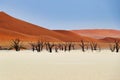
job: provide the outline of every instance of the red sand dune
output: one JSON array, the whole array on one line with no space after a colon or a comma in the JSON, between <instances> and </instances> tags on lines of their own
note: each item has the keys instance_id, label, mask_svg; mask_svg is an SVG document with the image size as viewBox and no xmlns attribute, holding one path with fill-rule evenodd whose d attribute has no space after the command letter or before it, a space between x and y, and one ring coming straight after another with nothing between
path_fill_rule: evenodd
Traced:
<instances>
[{"instance_id":1,"label":"red sand dune","mask_svg":"<svg viewBox=\"0 0 120 80\"><path fill-rule=\"evenodd\" d=\"M81 35L93 38L100 39L107 37L120 38L120 30L104 29L93 29L89 30L91 29L87 29L85 30L71 30L74 32Z\"/></svg>"},{"instance_id":2,"label":"red sand dune","mask_svg":"<svg viewBox=\"0 0 120 80\"><path fill-rule=\"evenodd\" d=\"M99 40L87 37L82 36L75 33L71 31L63 30L54 30L54 31L64 35L67 37L70 37L68 38L72 41L78 41L78 42L82 40L87 41L97 41Z\"/></svg>"},{"instance_id":3,"label":"red sand dune","mask_svg":"<svg viewBox=\"0 0 120 80\"><path fill-rule=\"evenodd\" d=\"M6 34L7 36L6 38L14 37L13 36L17 38L17 37L21 36L21 38L25 39L32 36L33 38L33 36L37 38L37 39L42 37L43 39L44 37L45 41L50 41L48 40L55 41L64 41L68 40L64 35L57 33L51 30L47 29L41 27L27 22L14 18L3 12L0 12L0 30L2 30L4 31L1 31L0 35L2 35L0 36L1 38L3 37L1 36ZM32 37L31 39L33 39Z\"/></svg>"},{"instance_id":4,"label":"red sand dune","mask_svg":"<svg viewBox=\"0 0 120 80\"><path fill-rule=\"evenodd\" d=\"M93 38L102 38L109 36L116 37L120 37L120 31L114 30L75 30L71 31L63 30L51 30L44 28L40 26L35 25L21 20L15 18L3 12L0 12L0 42L5 42L5 41L7 42L12 39L19 38L24 41L34 41L38 40L47 41L57 42L66 41L75 41L77 42L81 40L88 41L106 41L104 40L99 40ZM91 36L92 38L90 38Z\"/></svg>"},{"instance_id":5,"label":"red sand dune","mask_svg":"<svg viewBox=\"0 0 120 80\"><path fill-rule=\"evenodd\" d=\"M35 25L21 20L15 18L10 16L7 14L3 12L0 12L0 37L4 39L0 39L2 42L2 40L6 41L4 40L9 40L15 38L19 38L25 40L35 40L42 39L44 41L54 41L52 42L57 41L75 41L86 40L84 41L88 40L88 41L90 40L95 41L95 39L90 38L78 35L78 34L68 31L56 31L47 29L40 26Z\"/></svg>"},{"instance_id":6,"label":"red sand dune","mask_svg":"<svg viewBox=\"0 0 120 80\"><path fill-rule=\"evenodd\" d=\"M110 42L113 43L116 41L120 41L120 38L118 38L106 37L107 38L99 39L102 41L108 43Z\"/></svg>"}]
</instances>

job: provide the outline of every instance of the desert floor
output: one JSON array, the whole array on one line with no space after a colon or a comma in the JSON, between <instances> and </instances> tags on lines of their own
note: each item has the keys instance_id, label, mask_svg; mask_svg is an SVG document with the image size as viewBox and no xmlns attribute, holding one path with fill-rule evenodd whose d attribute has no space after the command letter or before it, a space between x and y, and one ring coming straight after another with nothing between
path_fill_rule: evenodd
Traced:
<instances>
[{"instance_id":1,"label":"desert floor","mask_svg":"<svg viewBox=\"0 0 120 80\"><path fill-rule=\"evenodd\" d=\"M85 52L81 52L80 50L77 50L69 52L62 52L54 53L56 52L51 53L44 51L40 53L29 51L31 50L27 50L25 51L16 52L14 51L0 51L0 80L120 80L120 52L118 53L113 53L107 50L104 50L100 52L93 52L89 51Z\"/></svg>"}]
</instances>

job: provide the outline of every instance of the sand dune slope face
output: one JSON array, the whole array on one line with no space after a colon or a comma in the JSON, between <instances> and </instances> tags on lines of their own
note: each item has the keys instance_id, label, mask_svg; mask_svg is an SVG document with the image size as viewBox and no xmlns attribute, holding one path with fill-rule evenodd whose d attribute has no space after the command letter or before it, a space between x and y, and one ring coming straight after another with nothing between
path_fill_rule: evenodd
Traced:
<instances>
[{"instance_id":1,"label":"sand dune slope face","mask_svg":"<svg viewBox=\"0 0 120 80\"><path fill-rule=\"evenodd\" d=\"M13 36L11 37L16 36L17 37L18 36L22 36L23 39L24 37L24 39L28 37L29 35L29 37L33 36L39 38L42 36L43 37L46 39L46 38L50 39L50 37L52 41L65 41L68 39L63 35L48 29L46 29L42 27L29 23L18 19L14 18L3 12L0 12L0 30L3 30L4 28L4 31L2 31L3 33L0 33L0 35L4 35L4 34L5 31L9 33L10 34L12 34L9 36ZM5 33L6 34L8 35L9 34Z\"/></svg>"},{"instance_id":2,"label":"sand dune slope face","mask_svg":"<svg viewBox=\"0 0 120 80\"><path fill-rule=\"evenodd\" d=\"M99 39L104 42L114 43L116 41L120 41L120 38L118 38L106 37L107 38Z\"/></svg>"},{"instance_id":3,"label":"sand dune slope face","mask_svg":"<svg viewBox=\"0 0 120 80\"><path fill-rule=\"evenodd\" d=\"M107 39L101 40L97 40L97 39L102 39L106 37L113 37L113 38L115 37L120 38L120 31L118 30L74 30L70 31L64 30L51 30L44 28L40 26L35 25L21 20L15 18L9 15L4 12L0 12L0 39L1 37L0 42L2 42L13 39L18 38L19 38L25 41L32 41L41 40L46 41L59 42L63 41L68 42L73 42L71 41L77 42L82 40L87 41L104 41ZM98 38L96 39L94 38Z\"/></svg>"},{"instance_id":4,"label":"sand dune slope face","mask_svg":"<svg viewBox=\"0 0 120 80\"><path fill-rule=\"evenodd\" d=\"M82 40L87 41L99 41L99 40L88 37L83 36L79 35L78 34L71 31L63 30L53 30L64 35L67 37L70 37L68 38L72 41L78 41L78 42Z\"/></svg>"},{"instance_id":5,"label":"sand dune slope face","mask_svg":"<svg viewBox=\"0 0 120 80\"><path fill-rule=\"evenodd\" d=\"M87 29L85 30L73 30L73 32L74 32L81 35L90 37L99 39L107 37L120 38L120 30L104 29L90 29L92 30Z\"/></svg>"}]
</instances>

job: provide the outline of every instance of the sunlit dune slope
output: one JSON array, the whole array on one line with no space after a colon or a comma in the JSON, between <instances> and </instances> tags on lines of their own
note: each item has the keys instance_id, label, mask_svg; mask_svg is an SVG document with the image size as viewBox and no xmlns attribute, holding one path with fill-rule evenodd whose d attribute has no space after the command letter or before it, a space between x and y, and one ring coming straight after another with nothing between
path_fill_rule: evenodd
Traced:
<instances>
[{"instance_id":1,"label":"sunlit dune slope","mask_svg":"<svg viewBox=\"0 0 120 80\"><path fill-rule=\"evenodd\" d=\"M40 26L35 25L21 20L15 18L10 16L7 14L3 12L0 12L0 28L1 30L4 29L3 33L5 31L8 31L9 34L11 34L10 37L14 37L13 36L17 38L19 33L19 36L22 36L23 38L27 38L29 35L29 37L32 36L39 38L42 36L46 40L47 39L48 41L50 37L52 41L67 41L68 39L63 35L48 29L44 28ZM2 33L0 34L1 36L2 34ZM9 36L8 33L7 36Z\"/></svg>"},{"instance_id":2,"label":"sunlit dune slope","mask_svg":"<svg viewBox=\"0 0 120 80\"><path fill-rule=\"evenodd\" d=\"M78 42L82 40L86 41L90 41L88 42L93 41L99 41L99 40L87 37L79 35L71 31L63 30L53 30L64 35L67 37L69 37L71 41L78 41Z\"/></svg>"},{"instance_id":3,"label":"sunlit dune slope","mask_svg":"<svg viewBox=\"0 0 120 80\"><path fill-rule=\"evenodd\" d=\"M106 37L107 38L99 39L107 43L108 42L109 43L113 43L117 41L120 41L120 38L118 38Z\"/></svg>"},{"instance_id":4,"label":"sunlit dune slope","mask_svg":"<svg viewBox=\"0 0 120 80\"><path fill-rule=\"evenodd\" d=\"M71 30L74 32L81 35L86 36L93 38L99 39L107 37L120 38L120 30L104 29L86 29L84 30Z\"/></svg>"}]
</instances>

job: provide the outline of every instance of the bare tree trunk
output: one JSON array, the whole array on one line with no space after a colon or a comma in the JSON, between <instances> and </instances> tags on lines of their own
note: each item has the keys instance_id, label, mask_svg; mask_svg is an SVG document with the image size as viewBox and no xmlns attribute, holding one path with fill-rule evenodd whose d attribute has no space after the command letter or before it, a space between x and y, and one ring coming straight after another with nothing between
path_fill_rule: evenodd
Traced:
<instances>
[{"instance_id":1,"label":"bare tree trunk","mask_svg":"<svg viewBox=\"0 0 120 80\"><path fill-rule=\"evenodd\" d=\"M75 44L72 44L72 49L75 50Z\"/></svg>"},{"instance_id":2,"label":"bare tree trunk","mask_svg":"<svg viewBox=\"0 0 120 80\"><path fill-rule=\"evenodd\" d=\"M44 43L38 40L36 47L37 52L38 52L42 51L44 44Z\"/></svg>"},{"instance_id":3,"label":"bare tree trunk","mask_svg":"<svg viewBox=\"0 0 120 80\"><path fill-rule=\"evenodd\" d=\"M35 50L36 45L34 43L30 43L30 44L32 48L33 53Z\"/></svg>"},{"instance_id":4,"label":"bare tree trunk","mask_svg":"<svg viewBox=\"0 0 120 80\"><path fill-rule=\"evenodd\" d=\"M55 45L55 52L58 52L58 47L59 46Z\"/></svg>"},{"instance_id":5,"label":"bare tree trunk","mask_svg":"<svg viewBox=\"0 0 120 80\"><path fill-rule=\"evenodd\" d=\"M98 44L94 42L91 42L90 45L92 51L95 50L97 50L98 46Z\"/></svg>"},{"instance_id":6,"label":"bare tree trunk","mask_svg":"<svg viewBox=\"0 0 120 80\"><path fill-rule=\"evenodd\" d=\"M80 45L83 52L85 52L85 44L83 40L81 40L81 44L78 45Z\"/></svg>"},{"instance_id":7,"label":"bare tree trunk","mask_svg":"<svg viewBox=\"0 0 120 80\"><path fill-rule=\"evenodd\" d=\"M115 43L116 52L118 53L120 48L119 43L120 42L116 40Z\"/></svg>"},{"instance_id":8,"label":"bare tree trunk","mask_svg":"<svg viewBox=\"0 0 120 80\"><path fill-rule=\"evenodd\" d=\"M71 51L72 45L72 43L69 43L68 46L68 50Z\"/></svg>"},{"instance_id":9,"label":"bare tree trunk","mask_svg":"<svg viewBox=\"0 0 120 80\"><path fill-rule=\"evenodd\" d=\"M67 49L67 44L64 44L64 50L66 53Z\"/></svg>"},{"instance_id":10,"label":"bare tree trunk","mask_svg":"<svg viewBox=\"0 0 120 80\"><path fill-rule=\"evenodd\" d=\"M52 49L54 46L54 44L47 43L48 48L50 53L52 53Z\"/></svg>"},{"instance_id":11,"label":"bare tree trunk","mask_svg":"<svg viewBox=\"0 0 120 80\"><path fill-rule=\"evenodd\" d=\"M115 40L114 45L109 45L110 49L113 53L115 50L118 54L120 48L119 43L119 41Z\"/></svg>"},{"instance_id":12,"label":"bare tree trunk","mask_svg":"<svg viewBox=\"0 0 120 80\"><path fill-rule=\"evenodd\" d=\"M112 53L113 52L115 51L115 45L111 45L110 43L109 47Z\"/></svg>"},{"instance_id":13,"label":"bare tree trunk","mask_svg":"<svg viewBox=\"0 0 120 80\"><path fill-rule=\"evenodd\" d=\"M20 51L20 49L25 49L21 44L21 40L19 39L14 39L13 41L12 39L12 44L10 48L9 47L9 51L11 49L15 49L16 51Z\"/></svg>"}]
</instances>

